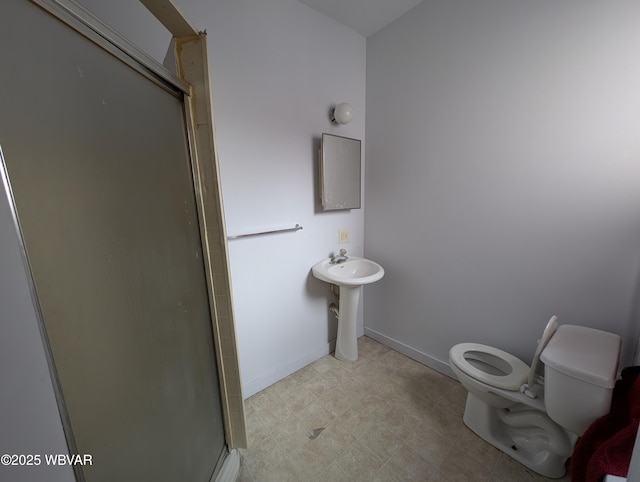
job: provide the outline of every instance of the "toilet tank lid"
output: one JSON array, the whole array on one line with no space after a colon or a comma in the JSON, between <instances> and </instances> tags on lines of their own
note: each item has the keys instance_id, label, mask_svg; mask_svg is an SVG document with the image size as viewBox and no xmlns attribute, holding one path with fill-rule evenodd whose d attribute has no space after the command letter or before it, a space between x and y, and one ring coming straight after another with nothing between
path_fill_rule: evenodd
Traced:
<instances>
[{"instance_id":1,"label":"toilet tank lid","mask_svg":"<svg viewBox=\"0 0 640 482\"><path fill-rule=\"evenodd\" d=\"M561 325L549 342L547 346L543 351L540 358L545 364L564 374L601 387L611 388L615 385L620 349L620 337L614 334L595 329L580 326L568 325Z\"/></svg>"}]
</instances>

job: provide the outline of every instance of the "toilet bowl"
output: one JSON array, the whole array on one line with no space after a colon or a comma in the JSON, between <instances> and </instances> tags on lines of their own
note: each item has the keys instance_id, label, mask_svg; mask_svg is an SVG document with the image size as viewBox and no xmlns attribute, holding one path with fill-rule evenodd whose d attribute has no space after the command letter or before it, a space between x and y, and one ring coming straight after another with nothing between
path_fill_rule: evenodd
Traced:
<instances>
[{"instance_id":1,"label":"toilet bowl","mask_svg":"<svg viewBox=\"0 0 640 482\"><path fill-rule=\"evenodd\" d=\"M613 387L615 383L620 346L620 339L617 335L589 328L570 325L559 326L555 315L548 323L539 342L531 366L505 351L485 345L473 343L461 343L451 348L449 354L450 365L458 379L468 392L463 421L475 433L519 462L546 477L562 478L566 471L566 463L578 438L594 420L609 411ZM540 360L544 363L544 378L537 375L537 367Z\"/></svg>"}]
</instances>

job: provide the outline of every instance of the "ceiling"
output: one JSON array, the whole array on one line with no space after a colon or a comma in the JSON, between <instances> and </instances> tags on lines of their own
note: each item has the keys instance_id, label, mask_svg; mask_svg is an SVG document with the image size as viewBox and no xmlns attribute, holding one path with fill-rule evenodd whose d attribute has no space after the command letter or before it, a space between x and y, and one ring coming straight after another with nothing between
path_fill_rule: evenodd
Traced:
<instances>
[{"instance_id":1,"label":"ceiling","mask_svg":"<svg viewBox=\"0 0 640 482\"><path fill-rule=\"evenodd\" d=\"M314 9L354 29L366 37L375 33L423 1L421 0L298 0Z\"/></svg>"}]
</instances>

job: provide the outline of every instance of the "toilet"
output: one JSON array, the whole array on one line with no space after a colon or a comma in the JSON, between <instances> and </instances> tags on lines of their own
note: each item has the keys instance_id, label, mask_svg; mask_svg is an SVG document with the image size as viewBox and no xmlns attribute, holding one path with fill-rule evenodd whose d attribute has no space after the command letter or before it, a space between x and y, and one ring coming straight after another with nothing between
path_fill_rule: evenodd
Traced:
<instances>
[{"instance_id":1,"label":"toilet","mask_svg":"<svg viewBox=\"0 0 640 482\"><path fill-rule=\"evenodd\" d=\"M566 471L566 461L570 456L576 441L593 421L609 412L613 388L615 384L620 350L620 336L587 327L559 324L555 315L549 321L538 344L531 366L512 355L497 348L475 343L463 343L453 346L449 353L450 366L461 383L468 391L463 421L475 433L528 468L548 478L562 478ZM537 376L538 361L544 363L544 377Z\"/></svg>"}]
</instances>

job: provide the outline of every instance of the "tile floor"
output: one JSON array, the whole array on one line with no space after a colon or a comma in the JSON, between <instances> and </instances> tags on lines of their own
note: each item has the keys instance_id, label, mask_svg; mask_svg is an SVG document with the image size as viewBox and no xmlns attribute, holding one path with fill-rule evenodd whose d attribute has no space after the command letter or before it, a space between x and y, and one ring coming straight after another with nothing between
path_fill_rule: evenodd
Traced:
<instances>
[{"instance_id":1,"label":"tile floor","mask_svg":"<svg viewBox=\"0 0 640 482\"><path fill-rule=\"evenodd\" d=\"M550 480L531 472L472 433L462 422L466 392L459 383L366 337L359 338L359 360L355 363L344 363L328 355L251 397L245 401L249 443L249 450L241 450L241 469L238 482L310 482L317 481L340 482L426 481L433 482L467 481L510 482ZM568 475L562 481L570 481Z\"/></svg>"}]
</instances>

